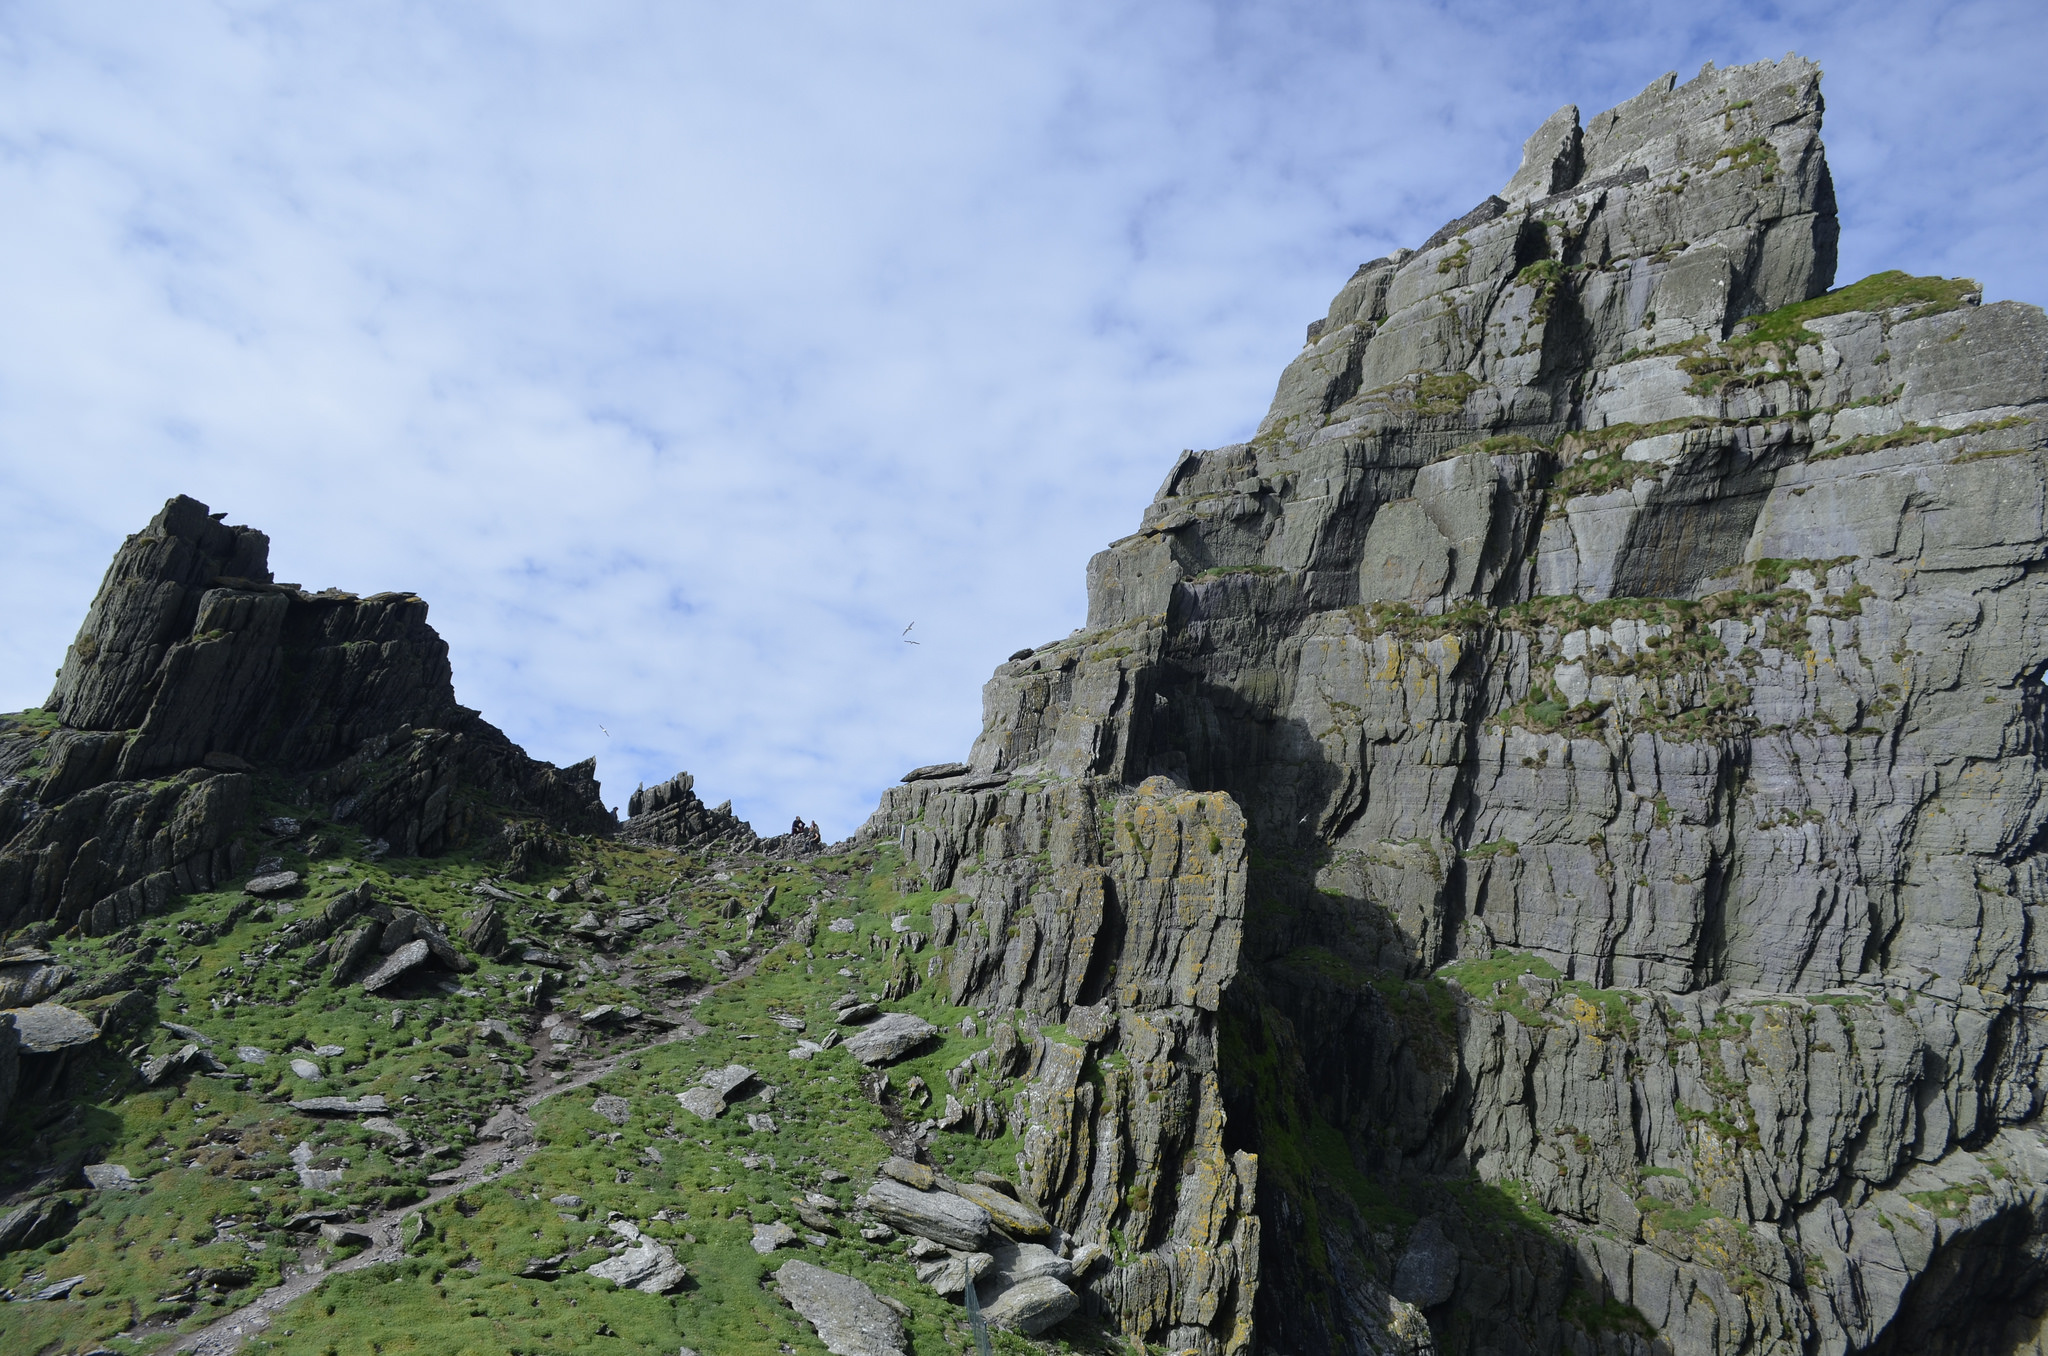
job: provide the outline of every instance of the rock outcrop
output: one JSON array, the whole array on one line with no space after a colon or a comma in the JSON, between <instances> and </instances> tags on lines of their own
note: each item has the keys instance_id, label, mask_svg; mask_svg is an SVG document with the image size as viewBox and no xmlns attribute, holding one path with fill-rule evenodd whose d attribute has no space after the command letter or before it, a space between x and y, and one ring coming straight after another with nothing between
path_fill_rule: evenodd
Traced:
<instances>
[{"instance_id":1,"label":"rock outcrop","mask_svg":"<svg viewBox=\"0 0 2048 1356\"><path fill-rule=\"evenodd\" d=\"M177 894L221 886L252 867L246 830L258 771L286 777L312 817L347 826L405 856L438 851L477 832L485 804L576 832L610 832L615 820L600 802L592 761L564 770L530 759L502 733L455 701L446 645L426 622L427 605L413 595L313 593L271 580L264 533L224 524L202 504L180 495L119 549L42 710L0 723L0 931L42 921L100 936L164 908Z\"/></svg>"},{"instance_id":2,"label":"rock outcrop","mask_svg":"<svg viewBox=\"0 0 2048 1356\"><path fill-rule=\"evenodd\" d=\"M1882 274L1832 293L1837 227L1816 67L1792 57L1653 85L1589 121L1565 108L1535 133L1509 186L1423 244L1362 266L1315 323L1252 441L1178 458L1136 532L1091 561L1086 632L1013 657L985 687L985 725L966 765L923 770L887 795L863 836L896 838L936 890L934 979L999 1022L997 1044L957 1087L1010 1075L1025 1189L1060 1229L1114 1254L1085 1284L1092 1306L1136 1337L1204 1351L1244 1349L1253 1314L1270 1351L2000 1351L2033 1339L2048 1304L2048 1164L2038 1130L2048 1026L2043 735L2048 713L2048 316L1956 281Z\"/></svg>"},{"instance_id":3,"label":"rock outcrop","mask_svg":"<svg viewBox=\"0 0 2048 1356\"><path fill-rule=\"evenodd\" d=\"M731 851L749 850L760 841L749 824L733 815L730 801L715 807L706 807L694 792L694 778L686 771L656 786L637 788L628 801L628 818L620 824L619 835L627 840L683 849L698 848L718 844Z\"/></svg>"}]
</instances>

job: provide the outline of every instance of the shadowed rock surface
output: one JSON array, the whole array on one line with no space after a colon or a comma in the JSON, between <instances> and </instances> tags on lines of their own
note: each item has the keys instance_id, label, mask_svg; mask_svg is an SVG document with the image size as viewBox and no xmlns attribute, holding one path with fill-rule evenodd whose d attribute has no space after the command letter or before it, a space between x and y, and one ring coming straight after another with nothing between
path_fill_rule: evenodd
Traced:
<instances>
[{"instance_id":1,"label":"shadowed rock surface","mask_svg":"<svg viewBox=\"0 0 2048 1356\"><path fill-rule=\"evenodd\" d=\"M179 495L119 549L36 722L0 722L0 930L40 921L104 936L163 909L175 895L225 884L255 864L242 837L259 769L290 776L325 819L385 841L399 855L430 853L490 830L475 806L485 800L572 832L609 832L615 820L599 799L592 761L564 770L533 760L454 697L446 645L427 623L425 602L405 593L363 597L272 582L263 532L225 525L201 503ZM255 881L256 894L291 887Z\"/></svg>"}]
</instances>

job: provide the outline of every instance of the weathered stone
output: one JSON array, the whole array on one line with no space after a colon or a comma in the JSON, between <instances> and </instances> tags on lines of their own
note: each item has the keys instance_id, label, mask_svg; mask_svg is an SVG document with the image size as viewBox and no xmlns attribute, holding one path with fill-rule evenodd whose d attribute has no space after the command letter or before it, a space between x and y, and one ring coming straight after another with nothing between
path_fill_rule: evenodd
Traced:
<instances>
[{"instance_id":1,"label":"weathered stone","mask_svg":"<svg viewBox=\"0 0 2048 1356\"><path fill-rule=\"evenodd\" d=\"M417 939L406 943L393 952L361 981L362 988L369 992L378 992L426 963L432 953L427 940Z\"/></svg>"},{"instance_id":2,"label":"weathered stone","mask_svg":"<svg viewBox=\"0 0 2048 1356\"><path fill-rule=\"evenodd\" d=\"M920 781L945 779L964 776L973 770L967 763L952 762L921 766L903 775L901 782L908 783Z\"/></svg>"},{"instance_id":3,"label":"weathered stone","mask_svg":"<svg viewBox=\"0 0 2048 1356\"><path fill-rule=\"evenodd\" d=\"M865 1283L794 1258L777 1269L775 1276L778 1293L795 1311L815 1328L821 1341L833 1356L904 1356L905 1334L899 1318Z\"/></svg>"},{"instance_id":4,"label":"weathered stone","mask_svg":"<svg viewBox=\"0 0 2048 1356\"><path fill-rule=\"evenodd\" d=\"M55 994L71 981L74 972L68 967L55 963L53 957L42 955L31 959L12 957L0 962L0 1009L11 1009L30 1006L39 1003Z\"/></svg>"},{"instance_id":5,"label":"weathered stone","mask_svg":"<svg viewBox=\"0 0 2048 1356\"><path fill-rule=\"evenodd\" d=\"M687 1278L687 1271L669 1248L646 1236L636 1226L624 1221L613 1221L609 1228L628 1241L629 1246L614 1256L586 1268L589 1274L611 1282L621 1289L632 1289L652 1295L667 1294L679 1288Z\"/></svg>"},{"instance_id":6,"label":"weathered stone","mask_svg":"<svg viewBox=\"0 0 2048 1356\"><path fill-rule=\"evenodd\" d=\"M0 1254L37 1246L59 1235L68 1225L75 1211L72 1203L63 1196L46 1195L16 1207L0 1218Z\"/></svg>"},{"instance_id":7,"label":"weathered stone","mask_svg":"<svg viewBox=\"0 0 2048 1356\"><path fill-rule=\"evenodd\" d=\"M892 1155L879 1165L878 1172L882 1175L921 1191L932 1191L938 1184L938 1175L930 1166Z\"/></svg>"},{"instance_id":8,"label":"weathered stone","mask_svg":"<svg viewBox=\"0 0 2048 1356\"><path fill-rule=\"evenodd\" d=\"M967 1252L938 1248L929 1253L914 1258L913 1271L919 1281L943 1296L961 1296L971 1280L978 1281L993 1268L994 1258L987 1252Z\"/></svg>"},{"instance_id":9,"label":"weathered stone","mask_svg":"<svg viewBox=\"0 0 2048 1356\"><path fill-rule=\"evenodd\" d=\"M947 1192L923 1192L891 1179L880 1179L871 1186L865 1198L867 1208L880 1219L898 1229L960 1251L978 1251L991 1226L991 1216L983 1207Z\"/></svg>"},{"instance_id":10,"label":"weathered stone","mask_svg":"<svg viewBox=\"0 0 2048 1356\"><path fill-rule=\"evenodd\" d=\"M296 871L280 871L251 878L243 887L244 893L263 898L276 898L288 895L297 890L301 879Z\"/></svg>"},{"instance_id":11,"label":"weathered stone","mask_svg":"<svg viewBox=\"0 0 2048 1356\"><path fill-rule=\"evenodd\" d=\"M620 836L634 841L684 849L719 843L739 852L756 847L760 840L748 824L732 814L730 803L708 809L694 793L694 778L685 771L659 786L637 789L628 800L628 817L619 827Z\"/></svg>"},{"instance_id":12,"label":"weathered stone","mask_svg":"<svg viewBox=\"0 0 2048 1356\"><path fill-rule=\"evenodd\" d=\"M705 1120L714 1120L723 1114L727 1105L724 1098L711 1087L697 1086L676 1095L676 1099L683 1108Z\"/></svg>"},{"instance_id":13,"label":"weathered stone","mask_svg":"<svg viewBox=\"0 0 2048 1356\"><path fill-rule=\"evenodd\" d=\"M304 1080L316 1080L324 1077L324 1072L320 1065L310 1060L302 1058L291 1059L289 1066L295 1077Z\"/></svg>"},{"instance_id":14,"label":"weathered stone","mask_svg":"<svg viewBox=\"0 0 2048 1356\"><path fill-rule=\"evenodd\" d=\"M143 1184L133 1177L128 1168L116 1164L101 1163L85 1165L81 1170L88 1185L97 1190L135 1191Z\"/></svg>"},{"instance_id":15,"label":"weathered stone","mask_svg":"<svg viewBox=\"0 0 2048 1356\"><path fill-rule=\"evenodd\" d=\"M477 1136L480 1141L501 1141L511 1147L519 1147L533 1142L533 1125L530 1119L515 1107L503 1107L493 1113L478 1129Z\"/></svg>"},{"instance_id":16,"label":"weathered stone","mask_svg":"<svg viewBox=\"0 0 2048 1356\"><path fill-rule=\"evenodd\" d=\"M1051 1236L1051 1225L1036 1209L1000 1191L975 1183L952 1183L947 1187L953 1193L983 1208L1003 1231L1017 1239L1041 1239Z\"/></svg>"},{"instance_id":17,"label":"weathered stone","mask_svg":"<svg viewBox=\"0 0 2048 1356\"><path fill-rule=\"evenodd\" d=\"M46 1003L10 1010L22 1053L32 1055L50 1054L87 1045L98 1039L99 1032L95 1024L77 1011L62 1005Z\"/></svg>"},{"instance_id":18,"label":"weathered stone","mask_svg":"<svg viewBox=\"0 0 2048 1356\"><path fill-rule=\"evenodd\" d=\"M383 928L382 922L371 920L359 924L332 945L328 982L332 985L343 985L378 954L378 944Z\"/></svg>"},{"instance_id":19,"label":"weathered stone","mask_svg":"<svg viewBox=\"0 0 2048 1356\"><path fill-rule=\"evenodd\" d=\"M1434 1217L1419 1222L1411 1232L1394 1274L1390 1288L1395 1296L1422 1309L1431 1308L1448 1300L1453 1293L1460 1265L1459 1253Z\"/></svg>"},{"instance_id":20,"label":"weathered stone","mask_svg":"<svg viewBox=\"0 0 2048 1356\"><path fill-rule=\"evenodd\" d=\"M178 1050L150 1058L143 1062L139 1071L144 1085L153 1087L195 1068L202 1072L225 1072L225 1066L201 1048L197 1042L189 1042Z\"/></svg>"},{"instance_id":21,"label":"weathered stone","mask_svg":"<svg viewBox=\"0 0 2048 1356\"><path fill-rule=\"evenodd\" d=\"M788 1225L778 1221L753 1225L750 1246L758 1253L765 1255L778 1249L798 1242L798 1236Z\"/></svg>"},{"instance_id":22,"label":"weathered stone","mask_svg":"<svg viewBox=\"0 0 2048 1356\"><path fill-rule=\"evenodd\" d=\"M611 1095L600 1095L592 1102L592 1109L595 1114L615 1125L624 1126L631 1117L631 1103L627 1098Z\"/></svg>"},{"instance_id":23,"label":"weathered stone","mask_svg":"<svg viewBox=\"0 0 2048 1356\"><path fill-rule=\"evenodd\" d=\"M327 1096L293 1100L290 1104L293 1110L315 1114L364 1115L385 1112L388 1108L385 1098L380 1094L371 1094L358 1098Z\"/></svg>"},{"instance_id":24,"label":"weathered stone","mask_svg":"<svg viewBox=\"0 0 2048 1356\"><path fill-rule=\"evenodd\" d=\"M1077 1312L1080 1305L1079 1297L1066 1285L1049 1275L1039 1275L1009 1286L982 1305L983 1316L991 1326L1017 1331L1029 1336L1036 1336Z\"/></svg>"},{"instance_id":25,"label":"weathered stone","mask_svg":"<svg viewBox=\"0 0 2048 1356\"><path fill-rule=\"evenodd\" d=\"M912 1013L886 1013L846 1038L845 1046L857 1061L868 1066L891 1063L906 1057L937 1034L937 1027Z\"/></svg>"},{"instance_id":26,"label":"weathered stone","mask_svg":"<svg viewBox=\"0 0 2048 1356\"><path fill-rule=\"evenodd\" d=\"M710 1089L726 1100L732 1100L735 1093L744 1087L756 1077L755 1071L743 1065L734 1064L700 1074L700 1084Z\"/></svg>"}]
</instances>

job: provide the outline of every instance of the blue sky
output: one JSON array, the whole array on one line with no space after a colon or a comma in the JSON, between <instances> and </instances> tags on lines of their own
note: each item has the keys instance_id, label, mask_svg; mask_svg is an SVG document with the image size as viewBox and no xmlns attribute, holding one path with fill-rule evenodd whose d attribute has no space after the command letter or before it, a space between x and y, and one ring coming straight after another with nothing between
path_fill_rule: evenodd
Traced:
<instances>
[{"instance_id":1,"label":"blue sky","mask_svg":"<svg viewBox=\"0 0 2048 1356\"><path fill-rule=\"evenodd\" d=\"M1525 136L1559 104L1604 109L1662 74L1801 52L1821 62L1844 230L1840 282L1884 268L1978 277L1991 297L2047 301L2048 7L2032 4L955 3L154 4L0 6L0 552L11 586L0 646L0 710L39 703L115 546L179 491L271 533L277 576L312 587L419 591L453 650L459 696L546 759L596 757L609 800L680 769L770 831L798 812L846 834L905 767L964 755L980 722L979 686L1002 656L1080 624L1086 557L1130 529L1177 451L1246 437L1303 332L1358 263L1421 238L1505 183Z\"/></svg>"}]
</instances>

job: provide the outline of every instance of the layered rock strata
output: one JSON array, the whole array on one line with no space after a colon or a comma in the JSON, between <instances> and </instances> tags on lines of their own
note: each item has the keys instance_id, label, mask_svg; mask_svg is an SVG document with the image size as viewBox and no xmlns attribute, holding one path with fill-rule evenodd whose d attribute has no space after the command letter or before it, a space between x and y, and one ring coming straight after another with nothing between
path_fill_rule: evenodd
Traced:
<instances>
[{"instance_id":1,"label":"layered rock strata","mask_svg":"<svg viewBox=\"0 0 2048 1356\"><path fill-rule=\"evenodd\" d=\"M404 856L436 851L475 831L475 807L486 802L570 831L609 832L616 821L600 802L592 761L564 770L529 758L504 735L454 699L447 646L426 622L427 605L415 596L312 593L271 579L264 533L224 524L202 504L180 495L119 549L42 710L0 725L0 931L43 920L92 935L112 932L166 906L176 894L220 886L253 864L245 829L259 773L280 776L318 817L356 829Z\"/></svg>"},{"instance_id":2,"label":"layered rock strata","mask_svg":"<svg viewBox=\"0 0 2048 1356\"><path fill-rule=\"evenodd\" d=\"M1315 324L1252 441L1179 457L1135 533L1090 562L1088 628L998 668L968 765L890 792L866 834L898 836L934 887L958 892L943 973L955 999L1027 1018L1029 1086L1011 1112L1031 1190L1062 1229L1129 1244L1091 1293L1130 1332L1204 1350L1241 1347L1255 1283L1260 1341L1279 1351L1998 1351L2039 1338L2048 1165L2038 1131L2048 963L2041 856L2048 665L2048 317L1958 282L1884 274L1832 293L1837 225L1816 67L1792 58L1662 81L1591 120L1565 108L1534 135L1510 184L1423 244L1361 267Z\"/></svg>"},{"instance_id":3,"label":"layered rock strata","mask_svg":"<svg viewBox=\"0 0 2048 1356\"><path fill-rule=\"evenodd\" d=\"M991 1024L992 1046L953 1074L952 1126L974 1115L987 1133L1018 1132L1020 1193L1074 1244L1108 1254L1109 1264L1076 1281L1100 1312L1133 1338L1207 1352L1249 1350L1259 1258L1255 1160L1226 1148L1216 1049L1218 1009L1239 965L1248 876L1243 817L1227 795L1191 793L1159 778L1128 788L1094 777L975 790L972 776L917 778L888 793L862 836L897 838L930 885L945 892L932 908L933 943L942 950L907 980L943 985L948 1002L977 1007Z\"/></svg>"},{"instance_id":4,"label":"layered rock strata","mask_svg":"<svg viewBox=\"0 0 2048 1356\"><path fill-rule=\"evenodd\" d=\"M684 849L723 843L729 850L749 850L760 841L749 825L733 814L730 800L716 807L706 807L694 791L694 778L685 771L656 786L637 788L628 801L628 818L620 824L619 835L627 840Z\"/></svg>"}]
</instances>

